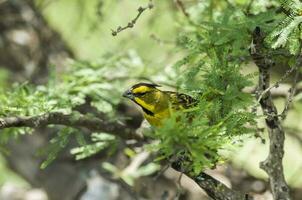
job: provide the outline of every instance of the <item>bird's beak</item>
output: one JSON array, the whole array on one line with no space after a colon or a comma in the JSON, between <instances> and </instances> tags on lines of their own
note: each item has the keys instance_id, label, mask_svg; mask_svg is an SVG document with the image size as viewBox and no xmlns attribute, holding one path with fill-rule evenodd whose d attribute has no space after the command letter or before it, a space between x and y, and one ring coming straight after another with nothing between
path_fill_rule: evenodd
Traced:
<instances>
[{"instance_id":1,"label":"bird's beak","mask_svg":"<svg viewBox=\"0 0 302 200\"><path fill-rule=\"evenodd\" d=\"M132 100L134 99L134 96L130 89L126 90L123 94L123 97L128 98Z\"/></svg>"}]
</instances>

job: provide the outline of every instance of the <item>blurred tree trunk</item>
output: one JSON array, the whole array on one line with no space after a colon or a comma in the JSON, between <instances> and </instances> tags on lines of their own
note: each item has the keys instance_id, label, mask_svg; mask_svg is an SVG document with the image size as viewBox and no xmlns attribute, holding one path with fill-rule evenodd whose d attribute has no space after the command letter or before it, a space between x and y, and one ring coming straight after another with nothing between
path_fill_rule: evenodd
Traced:
<instances>
[{"instance_id":1,"label":"blurred tree trunk","mask_svg":"<svg viewBox=\"0 0 302 200\"><path fill-rule=\"evenodd\" d=\"M28 81L35 84L45 83L47 80L49 66L53 65L61 67L69 57L73 57L72 51L61 38L57 32L50 28L32 1L26 0L5 0L0 2L0 67L4 67L11 72L10 81ZM10 167L17 173L35 187L41 187L45 189L51 199L74 199L77 194L85 187L85 180L81 178L78 170L78 166L73 163L63 162L55 163L45 170L40 170L41 158L37 158L37 148L45 147L48 142L49 131L45 130L40 130L31 136L22 136L19 141L9 141L8 148L10 153L6 158Z\"/></svg>"},{"instance_id":2,"label":"blurred tree trunk","mask_svg":"<svg viewBox=\"0 0 302 200\"><path fill-rule=\"evenodd\" d=\"M27 80L34 83L45 83L48 72L48 68L50 65L61 66L65 62L67 57L73 57L72 51L61 38L59 34L52 29L51 29L38 11L33 2L29 0L5 0L0 2L0 67L5 67L13 72L16 75L10 79L22 81Z\"/></svg>"}]
</instances>

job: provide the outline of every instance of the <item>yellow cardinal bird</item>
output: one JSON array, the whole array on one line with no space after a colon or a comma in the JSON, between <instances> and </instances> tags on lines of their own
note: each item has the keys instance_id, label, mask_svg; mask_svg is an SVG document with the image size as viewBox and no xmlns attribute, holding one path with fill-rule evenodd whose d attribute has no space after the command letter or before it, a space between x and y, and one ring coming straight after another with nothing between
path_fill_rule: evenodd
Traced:
<instances>
[{"instance_id":1,"label":"yellow cardinal bird","mask_svg":"<svg viewBox=\"0 0 302 200\"><path fill-rule=\"evenodd\" d=\"M159 85L155 84L147 83L139 83L132 86L131 88L124 92L123 96L130 99L141 107L145 118L151 125L157 127L162 125L163 121L171 115L171 112L184 109L187 109L196 105L198 101L188 95L180 93L169 91L163 91L158 89Z\"/></svg>"}]
</instances>

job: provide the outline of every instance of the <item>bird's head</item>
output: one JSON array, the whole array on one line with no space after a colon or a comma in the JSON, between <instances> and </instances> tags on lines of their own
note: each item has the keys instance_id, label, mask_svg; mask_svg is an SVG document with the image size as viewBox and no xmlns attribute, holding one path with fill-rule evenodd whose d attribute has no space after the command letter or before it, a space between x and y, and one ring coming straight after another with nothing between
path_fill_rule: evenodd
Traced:
<instances>
[{"instance_id":1,"label":"bird's head","mask_svg":"<svg viewBox=\"0 0 302 200\"><path fill-rule=\"evenodd\" d=\"M132 86L132 87L124 92L123 97L125 97L133 101L144 109L144 111L146 110L150 112L153 112L155 107L155 103L159 101L161 93L161 91L156 87L160 87L160 86L156 84L146 83L139 83Z\"/></svg>"},{"instance_id":2,"label":"bird's head","mask_svg":"<svg viewBox=\"0 0 302 200\"><path fill-rule=\"evenodd\" d=\"M123 93L123 97L125 97L132 100L132 101L141 100L145 100L151 98L153 97L151 96L157 95L155 94L161 90L157 89L157 87L161 87L160 86L156 84L146 83L138 83L134 85L129 89L127 90Z\"/></svg>"}]
</instances>

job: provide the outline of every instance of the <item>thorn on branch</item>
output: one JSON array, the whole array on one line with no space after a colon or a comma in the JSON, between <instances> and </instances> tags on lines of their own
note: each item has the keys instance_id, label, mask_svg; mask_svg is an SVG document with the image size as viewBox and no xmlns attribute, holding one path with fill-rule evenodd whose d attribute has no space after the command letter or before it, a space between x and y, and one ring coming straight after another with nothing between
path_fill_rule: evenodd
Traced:
<instances>
[{"instance_id":1,"label":"thorn on branch","mask_svg":"<svg viewBox=\"0 0 302 200\"><path fill-rule=\"evenodd\" d=\"M111 30L111 32L112 36L116 36L119 33L127 29L133 28L137 21L139 19L143 12L147 10L147 9L152 10L150 9L154 8L154 4L153 4L152 0L150 0L147 6L143 7L141 6L137 9L138 13L135 18L130 21L127 25L122 27L123 26L118 26L115 30Z\"/></svg>"}]
</instances>

